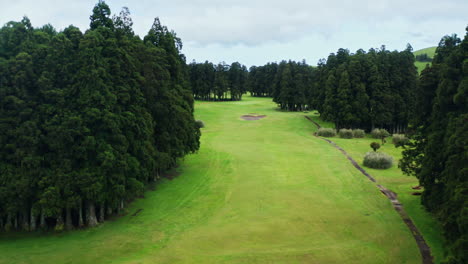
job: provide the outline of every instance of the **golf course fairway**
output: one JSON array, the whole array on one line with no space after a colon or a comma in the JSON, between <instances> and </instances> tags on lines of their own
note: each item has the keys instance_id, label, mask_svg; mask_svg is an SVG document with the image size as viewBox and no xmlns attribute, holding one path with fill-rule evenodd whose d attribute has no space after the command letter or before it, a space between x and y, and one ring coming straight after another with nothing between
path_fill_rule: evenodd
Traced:
<instances>
[{"instance_id":1,"label":"golf course fairway","mask_svg":"<svg viewBox=\"0 0 468 264\"><path fill-rule=\"evenodd\" d=\"M127 215L106 222L95 228L61 233L12 233L0 235L0 263L250 263L421 263L421 257L413 237L386 197L337 150L324 141L312 135L316 127L301 113L279 112L269 98L256 98L245 96L241 102L196 102L196 118L204 122L200 151L185 158L177 169L178 177L157 184L154 191L148 191L143 199L138 199L129 205ZM414 178L406 177L398 182L388 173L388 181L369 171L387 187L400 194L397 185L407 187L418 183ZM370 147L353 147L353 140L336 139L353 155L363 155ZM260 120L242 120L242 115L266 115ZM416 197L405 194L408 199L414 199L413 208L419 207ZM399 152L389 142L388 151ZM368 146L367 139L362 139L362 146ZM420 210L408 208L409 212Z\"/></svg>"}]
</instances>

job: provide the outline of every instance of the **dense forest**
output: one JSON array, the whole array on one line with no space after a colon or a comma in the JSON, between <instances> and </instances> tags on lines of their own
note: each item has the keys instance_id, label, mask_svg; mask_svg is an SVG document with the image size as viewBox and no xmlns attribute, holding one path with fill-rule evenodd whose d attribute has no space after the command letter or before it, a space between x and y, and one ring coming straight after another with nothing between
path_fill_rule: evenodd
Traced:
<instances>
[{"instance_id":1,"label":"dense forest","mask_svg":"<svg viewBox=\"0 0 468 264\"><path fill-rule=\"evenodd\" d=\"M246 93L246 84L248 73L246 66L242 65L236 61L229 66L224 63L220 63L217 65L207 61L204 63L196 63L194 60L189 66L190 83L194 98L199 100L216 101L238 101L242 99L242 95Z\"/></svg>"},{"instance_id":2,"label":"dense forest","mask_svg":"<svg viewBox=\"0 0 468 264\"><path fill-rule=\"evenodd\" d=\"M278 63L269 63L263 66L253 66L249 68L249 73L247 83L247 89L251 94L252 96L259 97L273 97L275 86L275 82L276 84L275 78L277 75L278 67Z\"/></svg>"},{"instance_id":3,"label":"dense forest","mask_svg":"<svg viewBox=\"0 0 468 264\"><path fill-rule=\"evenodd\" d=\"M417 99L415 105L414 117L411 121L412 128L410 135L412 140L403 152L404 159L399 163L404 172L410 175L415 175L425 189L422 195L422 203L428 211L433 213L440 221L445 234L446 242L450 251L445 263L468 263L468 135L468 26L467 33L462 42L456 35L443 37L438 46L432 65L423 70L417 89Z\"/></svg>"},{"instance_id":4,"label":"dense forest","mask_svg":"<svg viewBox=\"0 0 468 264\"><path fill-rule=\"evenodd\" d=\"M345 49L339 49L337 53L330 54L326 60L320 60L317 67L312 67L303 62L282 61L279 65L272 63L259 67L252 67L247 83L249 84L248 88L254 96L271 96L281 109L293 111L312 110L318 110L324 120L333 122L337 128L361 128L369 130L375 127L385 128L393 132L401 132L406 130L413 107L417 82L417 71L414 65L415 58L412 53L412 49L409 45L406 50L400 52L396 51L390 52L383 47L378 50L372 49L367 52L359 49L354 55Z\"/></svg>"},{"instance_id":5,"label":"dense forest","mask_svg":"<svg viewBox=\"0 0 468 264\"><path fill-rule=\"evenodd\" d=\"M71 229L75 227L94 226L111 215L120 212L127 202L142 194L146 185L158 179L163 172L175 166L178 159L198 150L200 133L193 116L193 101L185 58L181 53L182 43L175 33L170 31L156 18L147 35L142 40L134 34L129 9L123 8L119 15L112 16L108 5L102 0L94 8L90 17L90 29L83 33L76 27L70 26L58 33L50 24L34 29L26 16L19 22L9 22L0 29L0 147L0 230L33 230L40 228Z\"/></svg>"}]
</instances>

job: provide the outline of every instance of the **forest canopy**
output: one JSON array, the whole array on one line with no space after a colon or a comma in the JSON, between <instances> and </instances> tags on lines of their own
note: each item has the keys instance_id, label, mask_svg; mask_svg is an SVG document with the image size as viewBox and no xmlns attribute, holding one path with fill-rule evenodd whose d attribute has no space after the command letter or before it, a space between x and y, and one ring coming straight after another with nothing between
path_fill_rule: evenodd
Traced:
<instances>
[{"instance_id":1,"label":"forest canopy","mask_svg":"<svg viewBox=\"0 0 468 264\"><path fill-rule=\"evenodd\" d=\"M400 166L406 174L416 176L425 189L422 195L422 203L441 223L449 250L449 254L446 263L468 263L468 197L468 54L468 27L463 41L455 35L443 37L438 45L432 66L428 66L422 72L416 92L418 96L415 101L415 114L411 121L411 140L404 151Z\"/></svg>"},{"instance_id":2,"label":"forest canopy","mask_svg":"<svg viewBox=\"0 0 468 264\"><path fill-rule=\"evenodd\" d=\"M305 62L283 61L278 64L273 62L263 66L250 68L249 77L247 81L249 91L255 96L269 96L284 110L294 111L311 110L318 110L324 120L333 122L337 128L361 128L370 130L376 127L385 128L396 133L402 132L407 128L413 107L418 74L414 64L415 60L410 44L407 49L401 52L395 51L390 52L383 46L379 49L371 49L367 52L361 49L352 54L346 49L340 49L335 53L330 54L326 60L320 60L317 67L308 66Z\"/></svg>"},{"instance_id":3,"label":"forest canopy","mask_svg":"<svg viewBox=\"0 0 468 264\"><path fill-rule=\"evenodd\" d=\"M0 29L0 146L0 229L34 230L38 227L60 229L95 225L122 209L127 202L142 194L147 184L158 179L163 172L175 166L178 159L198 150L200 133L193 116L193 101L185 58L181 51L182 43L175 32L169 30L156 19L143 40L134 34L129 9L124 7L118 15L112 15L109 6L103 1L99 1L95 6L90 17L90 28L84 33L72 25L59 32L49 24L35 29L27 17L18 22L9 22Z\"/></svg>"}]
</instances>

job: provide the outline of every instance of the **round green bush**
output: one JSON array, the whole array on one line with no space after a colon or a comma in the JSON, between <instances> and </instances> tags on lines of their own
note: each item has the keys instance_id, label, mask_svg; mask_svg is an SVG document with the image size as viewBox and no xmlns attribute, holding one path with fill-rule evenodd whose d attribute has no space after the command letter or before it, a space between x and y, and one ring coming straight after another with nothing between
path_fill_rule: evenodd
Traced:
<instances>
[{"instance_id":1,"label":"round green bush","mask_svg":"<svg viewBox=\"0 0 468 264\"><path fill-rule=\"evenodd\" d=\"M378 152L367 152L364 158L363 165L370 168L379 169L387 169L393 166L393 158L390 156L384 153Z\"/></svg>"},{"instance_id":2,"label":"round green bush","mask_svg":"<svg viewBox=\"0 0 468 264\"><path fill-rule=\"evenodd\" d=\"M331 128L319 128L317 134L318 136L327 137L332 137L336 136L336 130Z\"/></svg>"},{"instance_id":3,"label":"round green bush","mask_svg":"<svg viewBox=\"0 0 468 264\"><path fill-rule=\"evenodd\" d=\"M372 130L371 134L373 138L378 138L380 139L390 136L390 133L385 129L381 129L377 128Z\"/></svg>"},{"instance_id":4,"label":"round green bush","mask_svg":"<svg viewBox=\"0 0 468 264\"><path fill-rule=\"evenodd\" d=\"M409 140L405 135L401 134L393 134L392 141L392 143L396 146L394 147L399 147L405 145Z\"/></svg>"},{"instance_id":5,"label":"round green bush","mask_svg":"<svg viewBox=\"0 0 468 264\"><path fill-rule=\"evenodd\" d=\"M204 128L205 126L204 122L200 120L196 120L195 122L198 128Z\"/></svg>"},{"instance_id":6,"label":"round green bush","mask_svg":"<svg viewBox=\"0 0 468 264\"><path fill-rule=\"evenodd\" d=\"M370 145L371 148L375 151L381 147L379 143L375 142L372 142Z\"/></svg>"},{"instance_id":7,"label":"round green bush","mask_svg":"<svg viewBox=\"0 0 468 264\"><path fill-rule=\"evenodd\" d=\"M361 129L355 129L351 132L353 132L353 137L356 138L364 138L365 136L365 131Z\"/></svg>"},{"instance_id":8,"label":"round green bush","mask_svg":"<svg viewBox=\"0 0 468 264\"><path fill-rule=\"evenodd\" d=\"M372 130L371 133L372 137L375 138L380 138L380 129L376 128Z\"/></svg>"},{"instance_id":9,"label":"round green bush","mask_svg":"<svg viewBox=\"0 0 468 264\"><path fill-rule=\"evenodd\" d=\"M340 138L344 138L349 139L353 138L353 131L350 129L340 129L338 135L339 133Z\"/></svg>"}]
</instances>

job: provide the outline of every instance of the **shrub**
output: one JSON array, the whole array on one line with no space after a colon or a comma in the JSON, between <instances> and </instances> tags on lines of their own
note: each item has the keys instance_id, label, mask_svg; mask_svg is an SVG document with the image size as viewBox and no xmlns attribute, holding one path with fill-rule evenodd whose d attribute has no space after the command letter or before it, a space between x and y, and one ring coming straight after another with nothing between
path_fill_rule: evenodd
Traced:
<instances>
[{"instance_id":1,"label":"shrub","mask_svg":"<svg viewBox=\"0 0 468 264\"><path fill-rule=\"evenodd\" d=\"M336 130L331 128L319 128L317 134L318 136L327 137L332 137L336 136Z\"/></svg>"},{"instance_id":2,"label":"shrub","mask_svg":"<svg viewBox=\"0 0 468 264\"><path fill-rule=\"evenodd\" d=\"M372 142L370 145L370 146L374 151L374 152L378 149L380 148L380 144L376 142Z\"/></svg>"},{"instance_id":3,"label":"shrub","mask_svg":"<svg viewBox=\"0 0 468 264\"><path fill-rule=\"evenodd\" d=\"M365 131L361 129L355 129L351 132L353 132L353 137L356 138L364 138L365 136Z\"/></svg>"},{"instance_id":4,"label":"shrub","mask_svg":"<svg viewBox=\"0 0 468 264\"><path fill-rule=\"evenodd\" d=\"M195 122L198 128L204 128L205 126L204 122L200 120L196 120Z\"/></svg>"},{"instance_id":5,"label":"shrub","mask_svg":"<svg viewBox=\"0 0 468 264\"><path fill-rule=\"evenodd\" d=\"M344 138L349 139L353 138L353 131L350 129L341 129L340 128L339 133L340 138Z\"/></svg>"},{"instance_id":6,"label":"shrub","mask_svg":"<svg viewBox=\"0 0 468 264\"><path fill-rule=\"evenodd\" d=\"M405 145L409 140L405 135L401 134L393 134L392 141L392 143L396 146L394 147L399 147Z\"/></svg>"},{"instance_id":7,"label":"shrub","mask_svg":"<svg viewBox=\"0 0 468 264\"><path fill-rule=\"evenodd\" d=\"M385 145L386 141L385 138L391 135L389 133L387 130L383 129L373 129L371 133L374 138L378 138L381 139L383 145L384 143Z\"/></svg>"},{"instance_id":8,"label":"shrub","mask_svg":"<svg viewBox=\"0 0 468 264\"><path fill-rule=\"evenodd\" d=\"M364 158L364 163L363 161L364 166L371 168L378 169L386 169L390 168L393 164L393 158L390 156L384 153L376 152L367 152Z\"/></svg>"},{"instance_id":9,"label":"shrub","mask_svg":"<svg viewBox=\"0 0 468 264\"><path fill-rule=\"evenodd\" d=\"M371 133L372 137L382 139L386 137L390 136L390 134L387 130L383 129L379 129L377 128L373 130L372 131Z\"/></svg>"}]
</instances>

